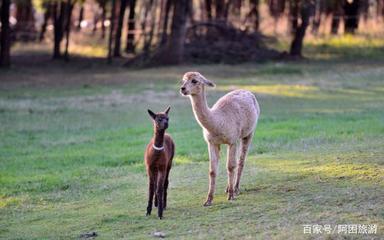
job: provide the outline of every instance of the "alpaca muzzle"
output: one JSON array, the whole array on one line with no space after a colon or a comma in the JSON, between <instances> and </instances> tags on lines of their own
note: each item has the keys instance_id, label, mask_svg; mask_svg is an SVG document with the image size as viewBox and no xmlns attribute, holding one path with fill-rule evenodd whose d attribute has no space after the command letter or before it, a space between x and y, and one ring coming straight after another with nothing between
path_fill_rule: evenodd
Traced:
<instances>
[{"instance_id":1,"label":"alpaca muzzle","mask_svg":"<svg viewBox=\"0 0 384 240\"><path fill-rule=\"evenodd\" d=\"M188 92L185 87L181 87L180 90L181 95L185 96L188 95Z\"/></svg>"}]
</instances>

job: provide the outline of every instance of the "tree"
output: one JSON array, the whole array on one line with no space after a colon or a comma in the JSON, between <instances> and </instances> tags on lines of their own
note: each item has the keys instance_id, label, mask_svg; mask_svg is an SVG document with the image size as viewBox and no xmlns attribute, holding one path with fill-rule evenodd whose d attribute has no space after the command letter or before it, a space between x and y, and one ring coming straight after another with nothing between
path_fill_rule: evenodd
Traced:
<instances>
[{"instance_id":1,"label":"tree","mask_svg":"<svg viewBox=\"0 0 384 240\"><path fill-rule=\"evenodd\" d=\"M212 0L205 0L205 4L206 14L207 20L210 21L212 20Z\"/></svg>"},{"instance_id":2,"label":"tree","mask_svg":"<svg viewBox=\"0 0 384 240\"><path fill-rule=\"evenodd\" d=\"M66 9L66 23L65 27L66 37L66 41L64 57L68 62L69 58L69 51L68 53L69 47L69 42L71 27L71 23L72 12L74 4L71 3L71 0L67 0Z\"/></svg>"},{"instance_id":3,"label":"tree","mask_svg":"<svg viewBox=\"0 0 384 240\"><path fill-rule=\"evenodd\" d=\"M159 51L153 58L154 62L160 63L164 65L177 64L181 63L183 58L185 37L186 33L186 26L188 14L188 11L190 11L191 5L191 0L179 0L174 2L173 14L171 30L170 36L167 38L167 42L164 47L160 47Z\"/></svg>"},{"instance_id":4,"label":"tree","mask_svg":"<svg viewBox=\"0 0 384 240\"><path fill-rule=\"evenodd\" d=\"M112 50L113 38L113 34L115 27L114 28L115 23L115 19L116 5L116 0L112 0L112 7L110 21L110 29L108 43L108 63L111 63L112 61Z\"/></svg>"},{"instance_id":5,"label":"tree","mask_svg":"<svg viewBox=\"0 0 384 240\"><path fill-rule=\"evenodd\" d=\"M331 27L331 34L337 34L339 30L340 20L341 19L343 15L342 0L334 0L333 3L333 11Z\"/></svg>"},{"instance_id":6,"label":"tree","mask_svg":"<svg viewBox=\"0 0 384 240\"><path fill-rule=\"evenodd\" d=\"M310 0L302 0L301 13L301 22L300 24L297 28L295 33L294 38L291 44L290 50L290 54L291 56L300 57L302 56L302 49L303 41L305 36L306 30L309 24L310 17L312 14L314 9L314 5L312 1Z\"/></svg>"},{"instance_id":7,"label":"tree","mask_svg":"<svg viewBox=\"0 0 384 240\"><path fill-rule=\"evenodd\" d=\"M290 32L294 34L297 30L298 26L299 10L300 6L299 8L300 2L301 0L290 0L289 2L290 8L289 6L290 28ZM302 0L304 1L306 1L307 0Z\"/></svg>"},{"instance_id":8,"label":"tree","mask_svg":"<svg viewBox=\"0 0 384 240\"><path fill-rule=\"evenodd\" d=\"M16 16L17 22L14 28L15 36L17 40L28 41L35 40L36 36L35 22L34 15L34 8L32 2L32 0L14 0L13 2L15 3L16 7Z\"/></svg>"},{"instance_id":9,"label":"tree","mask_svg":"<svg viewBox=\"0 0 384 240\"><path fill-rule=\"evenodd\" d=\"M80 8L79 13L78 20L76 28L77 31L80 31L81 29L81 24L83 20L84 16L84 6L85 0L80 0L79 2Z\"/></svg>"},{"instance_id":10,"label":"tree","mask_svg":"<svg viewBox=\"0 0 384 240\"><path fill-rule=\"evenodd\" d=\"M120 3L120 7L118 19L118 24L117 24L115 40L114 53L114 57L120 57L121 55L121 51L120 53L121 47L121 39L123 24L124 17L127 3L127 0L121 0Z\"/></svg>"},{"instance_id":11,"label":"tree","mask_svg":"<svg viewBox=\"0 0 384 240\"><path fill-rule=\"evenodd\" d=\"M229 13L230 6L233 4L234 0L205 0L204 3L205 5L205 9L207 20L210 21L214 18L215 21L226 22L227 22ZM188 11L192 12L192 8ZM212 15L214 11L215 15ZM192 4L192 3L193 2L189 3Z\"/></svg>"},{"instance_id":12,"label":"tree","mask_svg":"<svg viewBox=\"0 0 384 240\"><path fill-rule=\"evenodd\" d=\"M150 48L152 43L154 31L155 23L155 13L156 7L154 3L154 0L148 0L143 6L143 17L141 23L141 28L143 35L143 53L146 59L149 56L150 52ZM149 32L147 32L147 24L150 23Z\"/></svg>"},{"instance_id":13,"label":"tree","mask_svg":"<svg viewBox=\"0 0 384 240\"><path fill-rule=\"evenodd\" d=\"M253 16L253 26L255 31L258 31L259 29L260 22L259 5L259 0L250 0L250 5L251 9L249 13L248 17L252 18Z\"/></svg>"},{"instance_id":14,"label":"tree","mask_svg":"<svg viewBox=\"0 0 384 240\"><path fill-rule=\"evenodd\" d=\"M167 41L168 31L169 19L169 15L171 8L173 5L173 0L166 0L164 11L163 24L162 29L162 33L160 45L164 45Z\"/></svg>"},{"instance_id":15,"label":"tree","mask_svg":"<svg viewBox=\"0 0 384 240\"><path fill-rule=\"evenodd\" d=\"M319 28L321 24L321 19L325 9L325 5L323 0L318 0L314 2L316 3L315 4L314 15L312 22L312 34L316 35L318 32Z\"/></svg>"},{"instance_id":16,"label":"tree","mask_svg":"<svg viewBox=\"0 0 384 240\"><path fill-rule=\"evenodd\" d=\"M101 38L104 39L105 37L106 28L105 26L106 14L107 10L106 8L107 2L110 0L96 0L96 1L101 9L102 10L101 15L101 32L102 30ZM99 13L96 13L97 17L95 17L93 32L95 32L97 29L97 23L99 19Z\"/></svg>"},{"instance_id":17,"label":"tree","mask_svg":"<svg viewBox=\"0 0 384 240\"><path fill-rule=\"evenodd\" d=\"M359 19L359 0L344 0L344 9L345 29L345 33L349 33L353 34L358 27Z\"/></svg>"},{"instance_id":18,"label":"tree","mask_svg":"<svg viewBox=\"0 0 384 240\"><path fill-rule=\"evenodd\" d=\"M10 34L10 27L9 23L10 11L10 0L4 0L2 1L1 10L1 38L0 45L1 49L0 50L0 66L3 67L9 67L10 65L10 49L11 45Z\"/></svg>"},{"instance_id":19,"label":"tree","mask_svg":"<svg viewBox=\"0 0 384 240\"><path fill-rule=\"evenodd\" d=\"M44 39L46 31L48 24L49 19L51 18L52 12L52 2L50 1L43 3L42 7L44 10L44 18L43 23L41 27L39 38L39 40L41 43Z\"/></svg>"},{"instance_id":20,"label":"tree","mask_svg":"<svg viewBox=\"0 0 384 240\"><path fill-rule=\"evenodd\" d=\"M128 53L134 53L135 51L134 39L135 37L135 16L136 0L130 0L129 7L129 12L128 21L127 28L128 26L127 33L127 38L125 52Z\"/></svg>"},{"instance_id":21,"label":"tree","mask_svg":"<svg viewBox=\"0 0 384 240\"><path fill-rule=\"evenodd\" d=\"M278 20L281 16L283 14L284 14L286 2L285 0L268 0L268 4L269 10L270 15L274 18L274 32L276 32L276 31ZM289 0L291 1L293 0Z\"/></svg>"},{"instance_id":22,"label":"tree","mask_svg":"<svg viewBox=\"0 0 384 240\"><path fill-rule=\"evenodd\" d=\"M53 59L58 59L62 57L61 50L61 43L63 38L64 32L64 23L65 5L66 5L64 1L59 1L61 2L54 2L53 6L53 10L54 30L54 44L53 55Z\"/></svg>"}]
</instances>

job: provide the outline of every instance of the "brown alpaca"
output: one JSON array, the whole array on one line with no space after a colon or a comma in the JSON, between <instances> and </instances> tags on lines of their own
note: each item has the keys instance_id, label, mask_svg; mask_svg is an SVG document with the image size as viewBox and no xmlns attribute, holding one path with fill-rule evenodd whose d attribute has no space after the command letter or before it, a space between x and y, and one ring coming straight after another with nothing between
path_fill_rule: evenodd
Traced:
<instances>
[{"instance_id":1,"label":"brown alpaca","mask_svg":"<svg viewBox=\"0 0 384 240\"><path fill-rule=\"evenodd\" d=\"M155 113L148 109L149 114L153 120L154 126L154 136L150 141L146 148L145 157L144 155L145 163L149 182L148 203L146 216L150 215L152 210L153 197L155 193L155 205L158 209L158 216L161 220L163 216L163 211L166 207L167 203L167 190L169 182L169 174L171 167L175 149L174 143L172 139L165 131L168 127L168 113L171 107L168 107L165 112Z\"/></svg>"}]
</instances>

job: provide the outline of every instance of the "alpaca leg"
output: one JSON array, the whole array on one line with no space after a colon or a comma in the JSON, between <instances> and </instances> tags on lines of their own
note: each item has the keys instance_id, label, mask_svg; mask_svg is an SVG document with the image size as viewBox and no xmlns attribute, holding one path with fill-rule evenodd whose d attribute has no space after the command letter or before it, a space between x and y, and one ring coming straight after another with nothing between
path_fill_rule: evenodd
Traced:
<instances>
[{"instance_id":1,"label":"alpaca leg","mask_svg":"<svg viewBox=\"0 0 384 240\"><path fill-rule=\"evenodd\" d=\"M154 205L156 207L158 207L158 201L157 194L155 194ZM155 191L156 193L156 188Z\"/></svg>"},{"instance_id":2,"label":"alpaca leg","mask_svg":"<svg viewBox=\"0 0 384 240\"><path fill-rule=\"evenodd\" d=\"M235 174L236 162L237 144L233 144L228 146L227 157L227 165L228 183L227 187L228 191L228 200L234 200L234 182Z\"/></svg>"},{"instance_id":3,"label":"alpaca leg","mask_svg":"<svg viewBox=\"0 0 384 240\"><path fill-rule=\"evenodd\" d=\"M157 207L158 207L158 198L156 192L157 192L156 188L157 190L157 174L155 174L154 177L155 181L154 179L155 182L154 187L154 194L155 192L154 196L155 200L154 198L154 206Z\"/></svg>"},{"instance_id":4,"label":"alpaca leg","mask_svg":"<svg viewBox=\"0 0 384 240\"><path fill-rule=\"evenodd\" d=\"M219 145L209 144L211 143L208 144L209 150L210 165L209 174L209 189L206 202L205 201L204 206L210 206L212 203L213 198L215 189L215 181L217 173L218 164L219 158Z\"/></svg>"},{"instance_id":5,"label":"alpaca leg","mask_svg":"<svg viewBox=\"0 0 384 240\"><path fill-rule=\"evenodd\" d=\"M163 209L166 210L167 204L167 193L168 183L169 185L168 179L166 179L164 185L164 194L163 205Z\"/></svg>"},{"instance_id":6,"label":"alpaca leg","mask_svg":"<svg viewBox=\"0 0 384 240\"><path fill-rule=\"evenodd\" d=\"M164 198L164 192L165 174L163 173L159 173L158 176L157 185L157 189L158 207L158 216L161 220L163 216Z\"/></svg>"},{"instance_id":7,"label":"alpaca leg","mask_svg":"<svg viewBox=\"0 0 384 240\"><path fill-rule=\"evenodd\" d=\"M147 216L151 214L152 208L153 197L155 190L155 179L153 174L149 174L148 180L149 184L148 185L149 189L148 194L148 199L147 212L146 214Z\"/></svg>"},{"instance_id":8,"label":"alpaca leg","mask_svg":"<svg viewBox=\"0 0 384 240\"><path fill-rule=\"evenodd\" d=\"M240 156L238 163L237 177L236 179L235 190L235 194L239 194L240 192L240 182L243 169L245 161L249 148L251 141L252 143L253 133L251 133L251 134L244 138L242 140Z\"/></svg>"},{"instance_id":9,"label":"alpaca leg","mask_svg":"<svg viewBox=\"0 0 384 240\"><path fill-rule=\"evenodd\" d=\"M164 188L164 205L163 209L165 210L167 206L167 191L169 183L168 177L169 179L169 173L170 169L168 169L167 174L165 179Z\"/></svg>"}]
</instances>

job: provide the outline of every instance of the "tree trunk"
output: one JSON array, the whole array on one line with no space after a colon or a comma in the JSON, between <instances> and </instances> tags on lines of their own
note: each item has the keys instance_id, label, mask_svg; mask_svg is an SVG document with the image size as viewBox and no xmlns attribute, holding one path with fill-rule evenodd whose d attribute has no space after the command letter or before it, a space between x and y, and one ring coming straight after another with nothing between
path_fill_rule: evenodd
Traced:
<instances>
[{"instance_id":1,"label":"tree trunk","mask_svg":"<svg viewBox=\"0 0 384 240\"><path fill-rule=\"evenodd\" d=\"M158 55L154 60L159 62L164 65L177 64L181 63L183 58L185 37L186 33L186 26L189 8L191 0L179 0L174 2L174 10L171 29L171 33L167 41L165 48L161 49Z\"/></svg>"},{"instance_id":2,"label":"tree trunk","mask_svg":"<svg viewBox=\"0 0 384 240\"><path fill-rule=\"evenodd\" d=\"M313 18L312 25L312 34L317 35L321 22L322 10L322 1L316 1L315 4L315 11L314 9L315 14Z\"/></svg>"},{"instance_id":3,"label":"tree trunk","mask_svg":"<svg viewBox=\"0 0 384 240\"><path fill-rule=\"evenodd\" d=\"M229 10L231 7L231 3L232 5L233 0L226 0L228 1L224 4L223 15L222 17L225 22L229 21L228 20ZM190 8L190 12L192 12L192 10L194 9Z\"/></svg>"},{"instance_id":4,"label":"tree trunk","mask_svg":"<svg viewBox=\"0 0 384 240\"><path fill-rule=\"evenodd\" d=\"M215 0L216 5L215 3L216 16L215 14L216 20L221 21L219 20L224 20L225 12L225 1L223 0Z\"/></svg>"},{"instance_id":5,"label":"tree trunk","mask_svg":"<svg viewBox=\"0 0 384 240\"><path fill-rule=\"evenodd\" d=\"M101 27L102 33L101 38L104 39L105 37L106 28L105 28L106 12L106 2L105 0L101 6L102 10L101 19Z\"/></svg>"},{"instance_id":6,"label":"tree trunk","mask_svg":"<svg viewBox=\"0 0 384 240\"><path fill-rule=\"evenodd\" d=\"M52 4L49 2L44 5L45 12L44 10L44 18L39 37L39 41L42 42L44 39L48 23L49 19L51 18L52 10Z\"/></svg>"},{"instance_id":7,"label":"tree trunk","mask_svg":"<svg viewBox=\"0 0 384 240\"><path fill-rule=\"evenodd\" d=\"M205 6L207 18L208 21L211 21L212 19L212 0L205 0Z\"/></svg>"},{"instance_id":8,"label":"tree trunk","mask_svg":"<svg viewBox=\"0 0 384 240\"><path fill-rule=\"evenodd\" d=\"M303 42L305 35L306 30L309 24L310 17L312 13L313 9L313 4L308 0L303 0L302 6L301 9L301 23L298 27L295 33L294 39L293 39L290 50L290 54L291 56L300 57L302 56L302 48Z\"/></svg>"},{"instance_id":9,"label":"tree trunk","mask_svg":"<svg viewBox=\"0 0 384 240\"><path fill-rule=\"evenodd\" d=\"M121 55L121 51L120 53L121 47L121 36L122 32L123 24L124 17L127 3L127 0L121 0L120 3L120 7L118 19L118 24L116 30L115 42L114 51L114 57L120 57Z\"/></svg>"},{"instance_id":10,"label":"tree trunk","mask_svg":"<svg viewBox=\"0 0 384 240\"><path fill-rule=\"evenodd\" d=\"M376 21L380 22L380 17L384 16L384 0L376 0Z\"/></svg>"},{"instance_id":11,"label":"tree trunk","mask_svg":"<svg viewBox=\"0 0 384 240\"><path fill-rule=\"evenodd\" d=\"M299 12L299 8L300 0L290 0L290 30L293 34L297 31L298 25ZM303 0L301 1L305 1L307 0Z\"/></svg>"},{"instance_id":12,"label":"tree trunk","mask_svg":"<svg viewBox=\"0 0 384 240\"><path fill-rule=\"evenodd\" d=\"M96 33L97 29L97 25L100 19L99 9L96 9L98 10L94 12L93 19L93 25L92 34L94 35Z\"/></svg>"},{"instance_id":13,"label":"tree trunk","mask_svg":"<svg viewBox=\"0 0 384 240\"><path fill-rule=\"evenodd\" d=\"M381 5L381 12L378 12L379 16L381 13L381 15L384 19L384 0L381 0L380 7Z\"/></svg>"},{"instance_id":14,"label":"tree trunk","mask_svg":"<svg viewBox=\"0 0 384 240\"><path fill-rule=\"evenodd\" d=\"M1 10L1 38L0 45L1 49L0 50L0 67L9 67L10 65L10 46L11 48L10 31L9 21L10 13L10 0L4 0L2 1Z\"/></svg>"},{"instance_id":15,"label":"tree trunk","mask_svg":"<svg viewBox=\"0 0 384 240\"><path fill-rule=\"evenodd\" d=\"M359 18L359 0L353 0L353 2L349 3L349 1L345 1L344 4L344 10L345 28L345 33L347 33L354 34L356 29L358 28Z\"/></svg>"},{"instance_id":16,"label":"tree trunk","mask_svg":"<svg viewBox=\"0 0 384 240\"><path fill-rule=\"evenodd\" d=\"M134 53L135 51L134 39L135 37L135 16L136 0L130 0L129 9L128 23L127 40L125 51L127 53Z\"/></svg>"},{"instance_id":17,"label":"tree trunk","mask_svg":"<svg viewBox=\"0 0 384 240\"><path fill-rule=\"evenodd\" d=\"M166 0L165 12L164 17L162 31L161 41L160 45L162 46L166 43L168 34L168 29L169 15L171 8L173 4L173 0Z\"/></svg>"},{"instance_id":18,"label":"tree trunk","mask_svg":"<svg viewBox=\"0 0 384 240\"><path fill-rule=\"evenodd\" d=\"M332 21L331 26L331 34L337 34L339 30L340 20L341 19L343 14L342 5L342 1L340 0L339 1L335 1L333 9Z\"/></svg>"},{"instance_id":19,"label":"tree trunk","mask_svg":"<svg viewBox=\"0 0 384 240\"><path fill-rule=\"evenodd\" d=\"M22 1L15 1L16 9L16 16L17 22L15 27L14 28L15 33L17 41L18 40L25 41L29 41L37 39L36 38L35 20L34 18L32 0L24 0Z\"/></svg>"},{"instance_id":20,"label":"tree trunk","mask_svg":"<svg viewBox=\"0 0 384 240\"><path fill-rule=\"evenodd\" d=\"M53 57L54 59L58 59L62 57L61 52L61 43L63 38L64 28L64 21L65 9L66 5L64 1L59 2L61 3L54 3L53 9L54 23L54 48Z\"/></svg>"},{"instance_id":21,"label":"tree trunk","mask_svg":"<svg viewBox=\"0 0 384 240\"><path fill-rule=\"evenodd\" d=\"M259 0L250 0L251 7L251 11L250 14L253 18L253 23L254 31L258 31L259 29L260 22L259 5Z\"/></svg>"},{"instance_id":22,"label":"tree trunk","mask_svg":"<svg viewBox=\"0 0 384 240\"><path fill-rule=\"evenodd\" d=\"M155 9L156 11L156 6L152 6L154 5L154 0L149 0L146 5L144 11L144 15L142 23L142 30L144 34L144 41L143 52L144 56L148 56L149 54L150 47L152 40L154 28L154 21L156 20L151 19L151 25L149 34L147 34L147 23L149 22L148 17L150 15L155 16L154 11ZM152 12L152 14L149 13Z\"/></svg>"},{"instance_id":23,"label":"tree trunk","mask_svg":"<svg viewBox=\"0 0 384 240\"><path fill-rule=\"evenodd\" d=\"M64 57L68 62L69 58L69 51L68 53L69 47L69 42L71 26L71 19L72 15L73 5L71 2L71 0L68 0L66 8L66 24L65 28L66 36L66 41Z\"/></svg>"},{"instance_id":24,"label":"tree trunk","mask_svg":"<svg viewBox=\"0 0 384 240\"><path fill-rule=\"evenodd\" d=\"M80 31L81 29L81 24L83 20L84 16L84 4L82 4L80 8L78 22L76 28L77 31Z\"/></svg>"},{"instance_id":25,"label":"tree trunk","mask_svg":"<svg viewBox=\"0 0 384 240\"><path fill-rule=\"evenodd\" d=\"M289 17L288 21L289 25L288 26L288 30L291 31L291 24L292 24L290 20L291 18L291 1L293 1L294 0L287 0L288 1L289 1L288 4L286 4L286 0L274 0L268 0L268 4L270 15L273 17L274 21L274 32L276 35L278 22L282 14L284 14L286 6L287 5L288 5L289 11L288 17Z\"/></svg>"},{"instance_id":26,"label":"tree trunk","mask_svg":"<svg viewBox=\"0 0 384 240\"><path fill-rule=\"evenodd\" d=\"M112 61L112 46L114 31L115 20L116 4L116 0L112 0L112 7L110 21L110 28L108 44L108 63L111 63Z\"/></svg>"}]
</instances>

